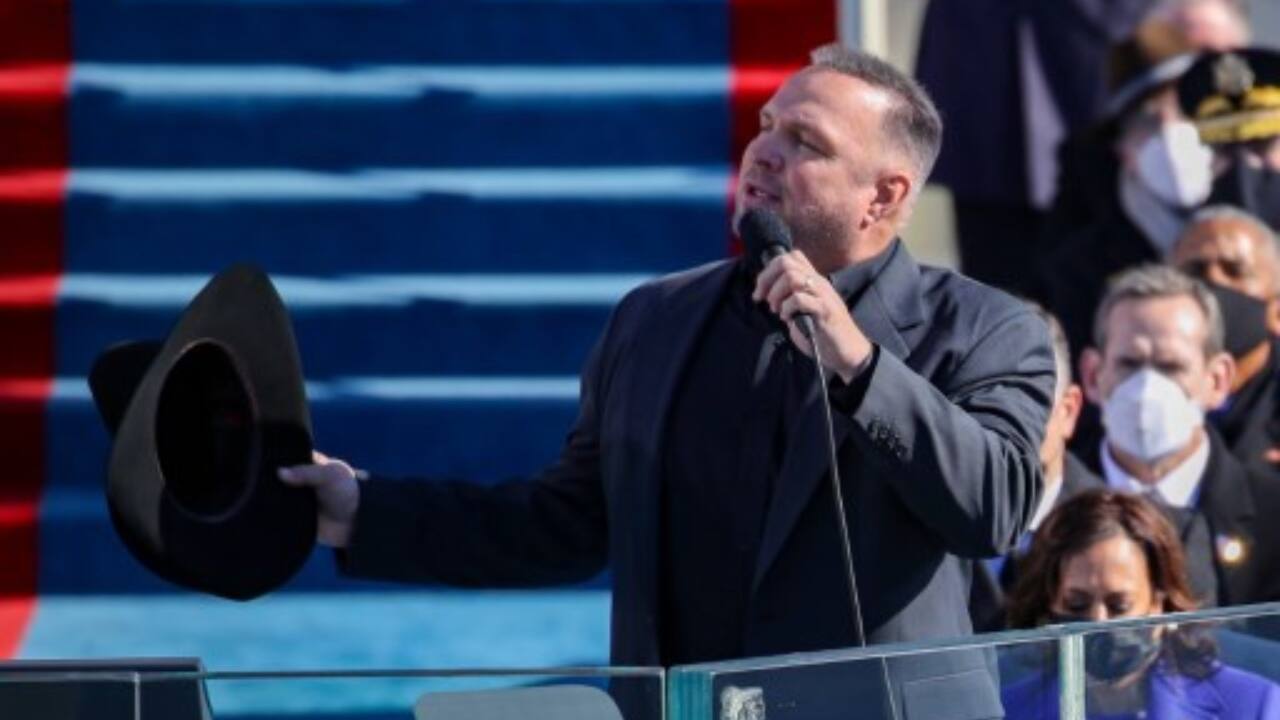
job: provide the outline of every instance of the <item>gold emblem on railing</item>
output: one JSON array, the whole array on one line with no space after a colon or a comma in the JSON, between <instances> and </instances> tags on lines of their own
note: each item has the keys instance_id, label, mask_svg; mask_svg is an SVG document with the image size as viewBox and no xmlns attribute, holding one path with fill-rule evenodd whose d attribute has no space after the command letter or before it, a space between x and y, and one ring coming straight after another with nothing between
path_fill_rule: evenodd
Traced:
<instances>
[{"instance_id":1,"label":"gold emblem on railing","mask_svg":"<svg viewBox=\"0 0 1280 720\"><path fill-rule=\"evenodd\" d=\"M765 720L766 716L764 699L762 688L741 688L729 686L723 689L720 696L720 720Z\"/></svg>"}]
</instances>

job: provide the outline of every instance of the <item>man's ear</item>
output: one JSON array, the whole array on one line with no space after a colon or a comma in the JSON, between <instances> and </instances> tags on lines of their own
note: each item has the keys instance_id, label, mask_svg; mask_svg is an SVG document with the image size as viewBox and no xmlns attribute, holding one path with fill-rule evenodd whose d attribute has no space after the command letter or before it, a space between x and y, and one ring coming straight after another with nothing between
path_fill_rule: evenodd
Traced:
<instances>
[{"instance_id":1,"label":"man's ear","mask_svg":"<svg viewBox=\"0 0 1280 720\"><path fill-rule=\"evenodd\" d=\"M1055 412L1060 413L1061 431L1065 440L1069 440L1073 437L1078 420L1084 404L1084 394L1080 384L1070 383L1055 406Z\"/></svg>"},{"instance_id":2,"label":"man's ear","mask_svg":"<svg viewBox=\"0 0 1280 720\"><path fill-rule=\"evenodd\" d=\"M1079 372L1085 396L1089 402L1101 408L1104 402L1099 384L1099 377L1103 362L1102 354L1094 347L1088 347L1083 351L1079 360Z\"/></svg>"},{"instance_id":3,"label":"man's ear","mask_svg":"<svg viewBox=\"0 0 1280 720\"><path fill-rule=\"evenodd\" d=\"M1230 393L1232 381L1236 373L1236 365L1233 357L1228 352L1219 352L1209 358L1206 365L1209 381L1204 400L1207 410L1212 410L1221 406Z\"/></svg>"},{"instance_id":4,"label":"man's ear","mask_svg":"<svg viewBox=\"0 0 1280 720\"><path fill-rule=\"evenodd\" d=\"M905 210L907 201L914 186L912 179L907 174L899 172L883 175L875 183L875 194L866 214L873 223L897 217Z\"/></svg>"}]
</instances>

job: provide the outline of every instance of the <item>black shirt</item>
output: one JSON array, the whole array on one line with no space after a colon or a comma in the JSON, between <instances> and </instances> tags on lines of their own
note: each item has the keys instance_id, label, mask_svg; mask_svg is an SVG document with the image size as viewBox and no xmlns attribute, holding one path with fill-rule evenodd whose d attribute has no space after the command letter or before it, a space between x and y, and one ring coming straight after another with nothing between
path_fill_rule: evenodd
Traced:
<instances>
[{"instance_id":1,"label":"black shirt","mask_svg":"<svg viewBox=\"0 0 1280 720\"><path fill-rule=\"evenodd\" d=\"M742 655L742 632L760 540L777 476L787 455L789 434L806 412L818 412L814 362L791 344L785 326L765 308L750 301L756 271L743 260L700 336L673 401L667 424L662 488L661 643L664 666L734 658ZM875 257L837 272L829 279L851 306L887 264L893 245ZM840 384L838 391L846 402L849 390Z\"/></svg>"}]
</instances>

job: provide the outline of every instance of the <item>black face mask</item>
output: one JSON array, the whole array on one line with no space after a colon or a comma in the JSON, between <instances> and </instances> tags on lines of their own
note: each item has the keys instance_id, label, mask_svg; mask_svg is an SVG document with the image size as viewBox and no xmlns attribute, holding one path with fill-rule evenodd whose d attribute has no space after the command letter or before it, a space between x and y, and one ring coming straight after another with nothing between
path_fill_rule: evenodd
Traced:
<instances>
[{"instance_id":1,"label":"black face mask","mask_svg":"<svg viewBox=\"0 0 1280 720\"><path fill-rule=\"evenodd\" d=\"M1146 667L1159 654L1161 647L1154 627L1138 627L1112 630L1090 634L1084 638L1085 652L1085 671L1093 678L1104 681L1115 681L1133 674ZM1048 619L1054 624L1089 621L1085 618L1051 613Z\"/></svg>"},{"instance_id":2,"label":"black face mask","mask_svg":"<svg viewBox=\"0 0 1280 720\"><path fill-rule=\"evenodd\" d=\"M1225 204L1237 206L1257 216L1273 227L1280 227L1280 173L1263 167L1254 167L1238 152L1235 156L1229 169L1214 181L1208 205Z\"/></svg>"},{"instance_id":3,"label":"black face mask","mask_svg":"<svg viewBox=\"0 0 1280 720\"><path fill-rule=\"evenodd\" d=\"M1160 651L1160 644L1156 636L1154 627L1120 629L1088 635L1085 639L1085 670L1091 676L1102 681L1115 681L1140 671L1152 662Z\"/></svg>"},{"instance_id":4,"label":"black face mask","mask_svg":"<svg viewBox=\"0 0 1280 720\"><path fill-rule=\"evenodd\" d=\"M1235 358L1241 358L1268 340L1269 332L1266 323L1268 303L1230 288L1210 283L1205 284L1218 301L1223 319L1225 334L1225 349Z\"/></svg>"}]
</instances>

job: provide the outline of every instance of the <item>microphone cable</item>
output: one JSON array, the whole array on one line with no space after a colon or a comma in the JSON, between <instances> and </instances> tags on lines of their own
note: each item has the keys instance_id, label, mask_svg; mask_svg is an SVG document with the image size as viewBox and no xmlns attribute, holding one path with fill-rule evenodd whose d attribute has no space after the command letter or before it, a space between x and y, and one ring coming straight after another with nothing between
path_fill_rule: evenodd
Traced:
<instances>
[{"instance_id":1,"label":"microphone cable","mask_svg":"<svg viewBox=\"0 0 1280 720\"><path fill-rule=\"evenodd\" d=\"M857 579L852 550L852 543L848 526L834 430L834 422L824 374L821 352L814 338L814 326L811 316L800 316L795 320L812 348L815 370L815 382L824 414L832 487L840 537L852 616L860 647L866 648L867 644ZM879 662L891 719L900 720L894 688L890 676L887 659L881 656Z\"/></svg>"}]
</instances>

